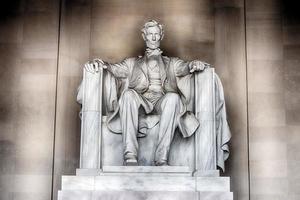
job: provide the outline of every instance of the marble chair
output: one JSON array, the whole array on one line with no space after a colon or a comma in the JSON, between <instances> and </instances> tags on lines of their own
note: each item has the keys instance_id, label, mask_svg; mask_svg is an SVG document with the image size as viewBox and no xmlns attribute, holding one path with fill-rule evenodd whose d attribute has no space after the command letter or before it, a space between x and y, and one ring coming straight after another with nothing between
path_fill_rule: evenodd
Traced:
<instances>
[{"instance_id":1,"label":"marble chair","mask_svg":"<svg viewBox=\"0 0 300 200\"><path fill-rule=\"evenodd\" d=\"M228 143L230 139L230 133L227 122L223 90L221 83L213 68L207 68L203 72L195 73L192 78L194 89L194 100L192 105L195 115L199 121L200 125L195 134L188 138L183 138L177 130L174 139L172 143L169 155L169 166L186 166L193 172L209 170L215 170L219 167L224 170L224 162L227 158L229 154ZM109 166L123 166L123 154L122 135L110 132L106 125L106 115L105 102L103 98L107 93L103 84L111 84L105 79L108 72L101 70L97 73L93 74L84 70L82 82L78 92L77 101L82 104L81 119L82 117L81 128L80 169L93 169L102 170ZM158 125L156 125L147 130L147 136L139 139L139 147L138 160L140 166L149 166L153 165L154 149L157 136ZM150 116L151 119L159 116Z\"/></svg>"}]
</instances>

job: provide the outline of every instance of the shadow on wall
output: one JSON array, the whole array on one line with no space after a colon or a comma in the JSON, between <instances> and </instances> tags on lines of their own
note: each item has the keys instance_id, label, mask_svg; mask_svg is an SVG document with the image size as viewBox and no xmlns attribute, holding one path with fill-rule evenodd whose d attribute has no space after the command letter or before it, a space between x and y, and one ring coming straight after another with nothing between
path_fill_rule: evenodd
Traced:
<instances>
[{"instance_id":1,"label":"shadow on wall","mask_svg":"<svg viewBox=\"0 0 300 200\"><path fill-rule=\"evenodd\" d=\"M20 11L21 6L24 1L20 0L1 0L0 3L0 20L4 20L13 15L17 12Z\"/></svg>"},{"instance_id":2,"label":"shadow on wall","mask_svg":"<svg viewBox=\"0 0 300 200\"><path fill-rule=\"evenodd\" d=\"M1 159L0 166L0 173L2 174L6 174L6 175L10 174L14 174L14 166L15 166L13 162L15 161L12 159L11 159L15 154L15 146L11 141L5 140L1 140L0 143L0 161ZM2 182L0 182L1 186L2 184Z\"/></svg>"},{"instance_id":3,"label":"shadow on wall","mask_svg":"<svg viewBox=\"0 0 300 200\"><path fill-rule=\"evenodd\" d=\"M11 141L0 138L0 174L11 175L9 174L14 174L15 159L11 159L15 156L16 147L15 149L15 144ZM20 4L21 6L22 1L18 0L0 0L0 33L1 35L3 30L2 26L8 23L11 16L15 16L20 9ZM12 99L6 97L10 96L10 94L3 95L1 90L0 111L0 123L2 128L1 132L1 136L12 134L13 133L7 133L7 129L2 127L4 125L8 125L11 119L12 111ZM5 82L7 86L11 86L10 79L6 78L11 76L13 70L9 69L7 62L11 63L9 58L12 57L11 55L16 53L8 48L4 47L0 47L0 58L2 61L0 71L0 77L1 83ZM2 191L9 190L9 185L13 183L13 179L3 181L1 178L0 185L0 193Z\"/></svg>"},{"instance_id":4,"label":"shadow on wall","mask_svg":"<svg viewBox=\"0 0 300 200\"><path fill-rule=\"evenodd\" d=\"M14 181L15 181L13 177L15 173L15 159L11 159L15 157L15 152L16 150L15 145L13 142L6 140L1 140L0 143L0 161L1 159L0 166L0 172L1 176L0 185L0 198L2 198L6 196L9 192L10 191L12 191L12 186L14 185Z\"/></svg>"},{"instance_id":5,"label":"shadow on wall","mask_svg":"<svg viewBox=\"0 0 300 200\"><path fill-rule=\"evenodd\" d=\"M287 21L288 22L292 22L299 23L300 21L300 14L299 10L300 6L300 1L296 0L281 0L281 4L282 8L283 19Z\"/></svg>"}]
</instances>

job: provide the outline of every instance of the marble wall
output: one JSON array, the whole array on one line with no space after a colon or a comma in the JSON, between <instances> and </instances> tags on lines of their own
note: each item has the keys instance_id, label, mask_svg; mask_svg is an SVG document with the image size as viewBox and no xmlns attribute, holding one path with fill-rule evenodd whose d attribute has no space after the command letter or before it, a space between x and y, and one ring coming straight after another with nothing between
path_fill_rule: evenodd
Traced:
<instances>
[{"instance_id":1,"label":"marble wall","mask_svg":"<svg viewBox=\"0 0 300 200\"><path fill-rule=\"evenodd\" d=\"M248 91L249 141L250 179L251 199L267 200L270 199L284 199L291 200L300 199L299 187L300 183L299 169L300 163L300 148L299 144L300 140L300 95L299 91L300 81L300 59L299 55L300 17L291 12L298 6L290 1L267 0L259 1L248 0L246 3L247 60L248 72ZM287 13L285 9L291 9Z\"/></svg>"},{"instance_id":2,"label":"marble wall","mask_svg":"<svg viewBox=\"0 0 300 200\"><path fill-rule=\"evenodd\" d=\"M56 92L57 58L58 47L59 1L54 0L32 1L5 1L1 1L0 34L0 152L0 200L43 200L51 198L52 189L52 177L54 133Z\"/></svg>"},{"instance_id":3,"label":"marble wall","mask_svg":"<svg viewBox=\"0 0 300 200\"><path fill-rule=\"evenodd\" d=\"M234 193L234 199L243 200L249 199L248 161L247 116L247 89L245 40L244 2L242 0L232 1L226 1L220 0L215 2L215 55L216 61L215 68L220 77L224 87L228 118L228 122L232 132L232 138L230 146L231 150L231 154L229 159L226 164L227 170L226 175L231 176L231 186Z\"/></svg>"},{"instance_id":4,"label":"marble wall","mask_svg":"<svg viewBox=\"0 0 300 200\"><path fill-rule=\"evenodd\" d=\"M299 199L300 174L298 169L300 165L300 113L300 57L300 21L297 15L291 15L289 1L271 0L155 0L151 1L95 0L2 0L0 7L0 114L0 199L7 200L45 200L56 199L57 191L60 187L61 175L73 175L79 164L80 122L78 115L80 108L75 101L77 88L82 76L82 64L91 58L100 57L109 62L117 62L125 57L143 55L143 42L137 29L151 17L165 24L165 39L162 44L165 55L178 56L187 60L199 58L213 64L224 85L229 121L232 131L231 154L225 175L231 176L231 189L234 193L234 198L240 200L292 200Z\"/></svg>"}]
</instances>

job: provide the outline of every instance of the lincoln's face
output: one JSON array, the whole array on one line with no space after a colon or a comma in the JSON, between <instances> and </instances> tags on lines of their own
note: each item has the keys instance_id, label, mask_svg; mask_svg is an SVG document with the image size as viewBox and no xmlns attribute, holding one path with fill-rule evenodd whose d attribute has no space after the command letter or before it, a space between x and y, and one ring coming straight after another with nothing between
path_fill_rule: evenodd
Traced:
<instances>
[{"instance_id":1,"label":"lincoln's face","mask_svg":"<svg viewBox=\"0 0 300 200\"><path fill-rule=\"evenodd\" d=\"M149 27L146 29L146 33L143 33L143 37L145 41L146 45L147 48L154 49L159 48L161 39L162 39L161 31L159 27L157 26L151 26L153 27Z\"/></svg>"}]
</instances>

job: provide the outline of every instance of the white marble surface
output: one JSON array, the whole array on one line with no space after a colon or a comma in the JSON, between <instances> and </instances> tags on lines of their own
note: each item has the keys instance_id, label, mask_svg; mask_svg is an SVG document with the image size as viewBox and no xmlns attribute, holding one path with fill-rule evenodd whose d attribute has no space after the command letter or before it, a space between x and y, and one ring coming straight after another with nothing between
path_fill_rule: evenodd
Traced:
<instances>
[{"instance_id":1,"label":"white marble surface","mask_svg":"<svg viewBox=\"0 0 300 200\"><path fill-rule=\"evenodd\" d=\"M199 194L196 192L173 192L175 191L170 192L152 191L148 192L126 191L127 192L121 191L60 191L58 196L58 200L199 200Z\"/></svg>"},{"instance_id":2,"label":"white marble surface","mask_svg":"<svg viewBox=\"0 0 300 200\"><path fill-rule=\"evenodd\" d=\"M95 179L95 190L108 190L143 191L195 191L195 186L193 177L169 176L134 176L136 177L130 176L96 176Z\"/></svg>"},{"instance_id":3,"label":"white marble surface","mask_svg":"<svg viewBox=\"0 0 300 200\"><path fill-rule=\"evenodd\" d=\"M62 176L62 180L61 189L64 190L94 190L95 180L95 176Z\"/></svg>"},{"instance_id":4,"label":"white marble surface","mask_svg":"<svg viewBox=\"0 0 300 200\"><path fill-rule=\"evenodd\" d=\"M194 172L193 175L193 176L200 177L219 177L220 175L220 171L218 170L198 170Z\"/></svg>"},{"instance_id":5,"label":"white marble surface","mask_svg":"<svg viewBox=\"0 0 300 200\"><path fill-rule=\"evenodd\" d=\"M151 176L156 177L160 177L161 175L161 173L140 173L142 172L136 173L133 172L129 173L118 173L102 172L104 173L100 173L99 176L129 176L134 177L138 176L151 177ZM192 173L173 173L167 172L163 174L167 177L192 177Z\"/></svg>"},{"instance_id":6,"label":"white marble surface","mask_svg":"<svg viewBox=\"0 0 300 200\"><path fill-rule=\"evenodd\" d=\"M77 169L76 174L78 176L110 176L108 175L115 176L161 176L162 174L163 173L151 172L104 172L100 170L81 169ZM163 174L166 176L192 176L192 172L186 173L188 172L180 172L176 173L172 172L164 172Z\"/></svg>"},{"instance_id":7,"label":"white marble surface","mask_svg":"<svg viewBox=\"0 0 300 200\"><path fill-rule=\"evenodd\" d=\"M103 166L103 172L109 172L114 173L112 172L120 173L124 172L125 173L189 173L187 174L191 173L191 170L186 166L133 166L129 167L125 166Z\"/></svg>"},{"instance_id":8,"label":"white marble surface","mask_svg":"<svg viewBox=\"0 0 300 200\"><path fill-rule=\"evenodd\" d=\"M147 199L160 200L184 200L188 199L203 200L233 200L233 196L230 190L230 181L229 177L219 177L219 170L203 171L198 171L197 176L193 176L188 166L163 166L159 167L153 166L104 166L103 170L79 169L77 173L84 173L80 176L62 176L62 191L59 192L59 200L116 200L120 199L141 200ZM93 173L97 173L97 175L86 176Z\"/></svg>"},{"instance_id":9,"label":"white marble surface","mask_svg":"<svg viewBox=\"0 0 300 200\"><path fill-rule=\"evenodd\" d=\"M169 155L169 161L170 165L186 165L199 170L212 170L216 169L215 145L215 134L214 129L215 123L214 112L214 69L211 68L202 73L197 74L195 79L196 93L195 101L198 102L195 107L197 116L201 124L194 137L188 138L183 138L179 132L176 132L171 147ZM103 165L123 165L122 148L122 136L111 133L106 127L104 122L103 125ZM143 138L139 138L139 165L153 165L153 162L158 130L158 125L148 131L147 137ZM193 160L196 156L196 166L194 166L195 160ZM195 141L197 145L195 146Z\"/></svg>"},{"instance_id":10,"label":"white marble surface","mask_svg":"<svg viewBox=\"0 0 300 200\"><path fill-rule=\"evenodd\" d=\"M103 73L101 72L96 75L91 73L86 72L86 70L83 70L83 78L77 98L82 104L82 111L81 115L82 119L81 126L81 135L80 158L80 168L100 168L102 151L101 149L102 131L102 119L101 121L102 113L102 88L98 85L102 85L103 79Z\"/></svg>"},{"instance_id":11,"label":"white marble surface","mask_svg":"<svg viewBox=\"0 0 300 200\"><path fill-rule=\"evenodd\" d=\"M195 191L195 178L188 176L146 176L127 176L125 175L121 176L109 175L104 176L94 176L96 177L88 176L62 176L62 190L99 190L104 191L108 190L131 191Z\"/></svg>"},{"instance_id":12,"label":"white marble surface","mask_svg":"<svg viewBox=\"0 0 300 200\"><path fill-rule=\"evenodd\" d=\"M193 174L189 167L185 166L129 166L131 167L123 166L103 166L103 169L76 169L76 175L79 176L105 176L109 175L120 176L161 176L192 176ZM213 172L208 172L204 175L207 176L217 176L218 172L216 171L217 172L211 171Z\"/></svg>"},{"instance_id":13,"label":"white marble surface","mask_svg":"<svg viewBox=\"0 0 300 200\"><path fill-rule=\"evenodd\" d=\"M216 170L216 156L215 115L214 100L215 93L214 80L214 68L209 68L203 72L195 75L195 108L195 114L201 124L194 136L187 138L183 138L180 132L176 131L171 146L169 154L169 164L173 166L182 165L188 166L194 169L201 170ZM92 74L85 71L85 79L82 86L83 88L90 87L86 90L82 89L83 96L87 105L83 109L82 129L81 150L81 168L100 168L104 165L124 165L123 154L122 135L112 133L106 126L106 117L102 115L100 104L101 104L100 98L102 89L101 84L102 81L100 73ZM139 146L138 151L138 159L139 165L147 166L148 165L154 165L154 156L157 144L158 132L158 124L147 131L147 136L143 138L138 139ZM95 93L95 99L91 100L93 93Z\"/></svg>"},{"instance_id":14,"label":"white marble surface","mask_svg":"<svg viewBox=\"0 0 300 200\"><path fill-rule=\"evenodd\" d=\"M220 191L229 192L230 190L230 181L229 177L195 177L196 179L196 190L199 191Z\"/></svg>"},{"instance_id":15,"label":"white marble surface","mask_svg":"<svg viewBox=\"0 0 300 200\"><path fill-rule=\"evenodd\" d=\"M79 190L63 190L58 192L58 200L93 200L93 191Z\"/></svg>"},{"instance_id":16,"label":"white marble surface","mask_svg":"<svg viewBox=\"0 0 300 200\"><path fill-rule=\"evenodd\" d=\"M122 140L122 136L118 134L115 134L109 131L106 126L105 121L106 117L103 117L102 133L103 137L102 144L102 160L103 166L107 165L112 166L123 166L123 152ZM179 132L180 131L176 131L171 147L169 155L169 164L173 166L189 166L192 170L194 167L194 137L187 138L183 138ZM140 166L146 166L153 165L154 161L154 156L156 140L158 133L158 126L156 126L150 129L149 129L146 137L138 139L139 146L138 157L138 161Z\"/></svg>"},{"instance_id":17,"label":"white marble surface","mask_svg":"<svg viewBox=\"0 0 300 200\"><path fill-rule=\"evenodd\" d=\"M233 196L232 192L198 192L166 191L150 191L146 192L138 191L81 191L59 191L58 196L58 200L233 200Z\"/></svg>"},{"instance_id":18,"label":"white marble surface","mask_svg":"<svg viewBox=\"0 0 300 200\"><path fill-rule=\"evenodd\" d=\"M95 192L93 198L93 200L198 200L198 194L194 192L173 192L175 191L169 192L170 191L163 192L159 191L141 192L130 192L126 191L128 192L113 192L115 193L109 192Z\"/></svg>"},{"instance_id":19,"label":"white marble surface","mask_svg":"<svg viewBox=\"0 0 300 200\"><path fill-rule=\"evenodd\" d=\"M184 176L177 176L165 174L165 175L155 175L146 176L142 174L136 175L126 175L126 173L122 175L120 173L116 175L104 174L101 176L62 176L62 190L104 190L146 191L209 191L230 192L230 183L228 177L193 177L188 175Z\"/></svg>"},{"instance_id":20,"label":"white marble surface","mask_svg":"<svg viewBox=\"0 0 300 200\"><path fill-rule=\"evenodd\" d=\"M76 171L76 175L79 176L96 176L101 175L99 174L103 171L100 169L88 169L90 168L85 169L81 168L77 168Z\"/></svg>"},{"instance_id":21,"label":"white marble surface","mask_svg":"<svg viewBox=\"0 0 300 200\"><path fill-rule=\"evenodd\" d=\"M196 170L213 170L217 168L216 159L216 146L215 115L215 103L214 72L214 68L208 69L203 73L199 73L195 74L195 102L197 102L195 105L195 114L200 123L200 126L197 130L195 134L195 144Z\"/></svg>"},{"instance_id":22,"label":"white marble surface","mask_svg":"<svg viewBox=\"0 0 300 200\"><path fill-rule=\"evenodd\" d=\"M231 192L199 192L199 200L233 200L233 193Z\"/></svg>"}]
</instances>

